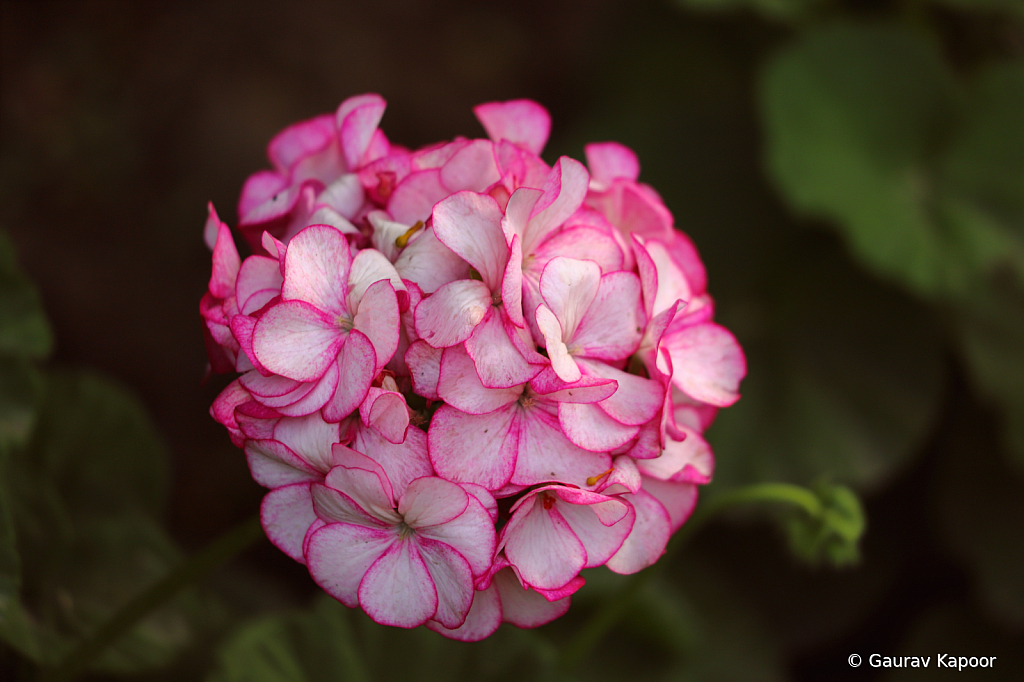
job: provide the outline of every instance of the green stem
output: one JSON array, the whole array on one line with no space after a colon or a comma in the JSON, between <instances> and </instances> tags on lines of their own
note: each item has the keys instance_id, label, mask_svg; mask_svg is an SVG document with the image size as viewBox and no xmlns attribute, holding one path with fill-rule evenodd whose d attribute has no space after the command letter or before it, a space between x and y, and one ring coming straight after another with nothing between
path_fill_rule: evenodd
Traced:
<instances>
[{"instance_id":1,"label":"green stem","mask_svg":"<svg viewBox=\"0 0 1024 682\"><path fill-rule=\"evenodd\" d=\"M583 659L633 606L642 589L656 573L664 567L667 558L681 547L690 536L712 518L726 510L737 506L765 502L781 502L801 508L812 516L819 516L823 510L819 499L812 491L796 485L781 483L765 483L747 486L721 494L698 507L684 526L676 533L658 564L629 577L620 592L599 610L564 648L560 663L561 670L567 673L575 669Z\"/></svg>"},{"instance_id":2,"label":"green stem","mask_svg":"<svg viewBox=\"0 0 1024 682\"><path fill-rule=\"evenodd\" d=\"M188 559L170 573L126 604L105 623L78 644L60 663L55 669L43 672L40 682L69 682L83 672L87 666L109 646L115 642L143 618L175 596L181 589L197 581L242 551L262 536L262 529L258 517L249 520L224 534L197 554Z\"/></svg>"}]
</instances>

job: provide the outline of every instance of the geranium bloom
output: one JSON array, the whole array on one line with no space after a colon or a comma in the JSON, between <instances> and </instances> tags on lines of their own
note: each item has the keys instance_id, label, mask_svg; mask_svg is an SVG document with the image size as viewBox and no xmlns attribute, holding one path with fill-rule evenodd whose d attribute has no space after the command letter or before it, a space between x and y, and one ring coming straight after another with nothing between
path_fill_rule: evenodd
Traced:
<instances>
[{"instance_id":1,"label":"geranium bloom","mask_svg":"<svg viewBox=\"0 0 1024 682\"><path fill-rule=\"evenodd\" d=\"M341 603L360 608L379 623L402 627L426 626L451 638L474 642L488 636L503 622L534 628L563 614L584 582L581 570L601 566L630 574L656 562L696 504L698 487L712 480L713 452L702 435L717 410L735 402L746 365L736 338L715 322L701 259L652 188L639 182L639 161L629 149L611 142L586 146L587 166L563 156L550 166L541 157L551 122L542 106L525 100L484 104L474 110L487 137L456 140L413 150L391 145L378 127L386 104L375 94L344 101L336 112L293 125L270 141L271 169L249 177L239 202L239 228L254 253L241 260L229 230L210 206L205 236L214 256L209 288L200 305L212 372L239 372L210 409L245 455L255 480L267 488L260 515L272 543L308 568L314 580Z\"/></svg>"}]
</instances>

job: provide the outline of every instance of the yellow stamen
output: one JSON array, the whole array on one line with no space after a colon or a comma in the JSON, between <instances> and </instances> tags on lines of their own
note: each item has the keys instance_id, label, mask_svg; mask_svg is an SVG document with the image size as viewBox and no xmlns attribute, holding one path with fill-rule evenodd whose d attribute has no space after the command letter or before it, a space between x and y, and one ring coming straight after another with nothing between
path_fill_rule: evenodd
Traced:
<instances>
[{"instance_id":1,"label":"yellow stamen","mask_svg":"<svg viewBox=\"0 0 1024 682\"><path fill-rule=\"evenodd\" d=\"M413 225L403 234L396 238L395 243L396 247L403 248L407 245L410 238L418 231L424 227L423 221L418 221Z\"/></svg>"},{"instance_id":2,"label":"yellow stamen","mask_svg":"<svg viewBox=\"0 0 1024 682\"><path fill-rule=\"evenodd\" d=\"M593 486L597 484L601 479L611 474L614 470L614 468L611 468L606 471L600 474L590 477L586 478L586 484L589 486Z\"/></svg>"}]
</instances>

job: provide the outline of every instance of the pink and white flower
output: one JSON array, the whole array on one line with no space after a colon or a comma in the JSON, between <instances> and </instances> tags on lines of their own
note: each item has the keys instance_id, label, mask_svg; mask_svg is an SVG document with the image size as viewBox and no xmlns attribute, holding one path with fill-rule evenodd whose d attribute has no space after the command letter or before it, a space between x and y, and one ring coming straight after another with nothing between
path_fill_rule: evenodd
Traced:
<instances>
[{"instance_id":1,"label":"pink and white flower","mask_svg":"<svg viewBox=\"0 0 1024 682\"><path fill-rule=\"evenodd\" d=\"M254 480L269 489L260 508L264 529L274 545L307 567L315 581L336 599L387 625L428 628L463 642L484 639L504 622L534 628L562 615L584 580L579 571L603 565L618 573L633 573L656 562L696 504L698 487L711 481L715 458L703 434L718 409L734 403L747 367L734 336L716 322L702 261L654 190L640 182L637 155L615 142L587 145L587 166L563 156L550 166L540 158L552 126L546 110L528 99L484 104L474 109L487 137L445 142L414 150L391 145L379 127L386 103L376 94L348 98L336 112L295 124L272 139L268 151L272 168L247 179L239 203L240 231L254 253L242 260L227 226L210 206L204 237L213 254L211 279L200 305L211 371L240 373L215 400L210 412L244 451Z\"/></svg>"}]
</instances>

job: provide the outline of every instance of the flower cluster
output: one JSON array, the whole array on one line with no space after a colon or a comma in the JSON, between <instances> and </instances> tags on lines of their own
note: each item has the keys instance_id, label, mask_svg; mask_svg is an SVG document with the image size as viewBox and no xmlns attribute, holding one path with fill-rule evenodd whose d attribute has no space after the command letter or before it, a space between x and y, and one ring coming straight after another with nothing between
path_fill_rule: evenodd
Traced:
<instances>
[{"instance_id":1,"label":"flower cluster","mask_svg":"<svg viewBox=\"0 0 1024 682\"><path fill-rule=\"evenodd\" d=\"M239 203L239 229L254 254L241 261L230 231L211 208L204 236L214 255L209 290L200 303L212 370L241 373L217 398L210 411L244 450L254 479L269 490L261 507L263 525L273 544L308 568L313 579L334 598L384 624L405 627L424 625L452 638L473 641L489 636L503 621L531 628L563 615L583 581L580 570L601 565L630 574L655 562L696 503L697 487L712 478L713 455L702 435L718 408L734 403L746 361L732 334L714 322L701 259L652 188L638 182L637 156L616 142L587 145L587 166L564 156L550 166L540 158L551 122L542 106L526 100L482 104L474 110L489 139L462 138L413 151L391 144L378 127L386 102L372 94L347 99L336 112L288 127L268 145L273 168L248 178Z\"/></svg>"}]
</instances>

